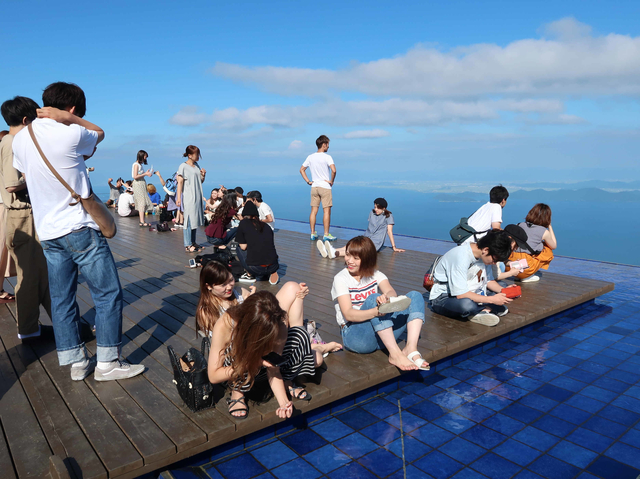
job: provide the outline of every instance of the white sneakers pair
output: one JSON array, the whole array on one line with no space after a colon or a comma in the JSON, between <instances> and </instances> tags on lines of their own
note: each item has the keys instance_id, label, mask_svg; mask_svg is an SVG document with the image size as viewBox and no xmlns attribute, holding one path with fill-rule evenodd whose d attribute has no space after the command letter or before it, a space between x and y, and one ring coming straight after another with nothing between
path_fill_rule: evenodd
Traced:
<instances>
[{"instance_id":1,"label":"white sneakers pair","mask_svg":"<svg viewBox=\"0 0 640 479\"><path fill-rule=\"evenodd\" d=\"M504 311L497 314L492 313L488 311L482 311L473 316L469 317L469 321L479 324L492 327L497 325L500 321L499 317L506 315L508 312L508 308L505 307Z\"/></svg>"},{"instance_id":2,"label":"white sneakers pair","mask_svg":"<svg viewBox=\"0 0 640 479\"><path fill-rule=\"evenodd\" d=\"M320 253L324 258L328 257L333 260L336 256L336 249L331 245L330 241L326 241L318 240L316 244L317 248Z\"/></svg>"}]
</instances>

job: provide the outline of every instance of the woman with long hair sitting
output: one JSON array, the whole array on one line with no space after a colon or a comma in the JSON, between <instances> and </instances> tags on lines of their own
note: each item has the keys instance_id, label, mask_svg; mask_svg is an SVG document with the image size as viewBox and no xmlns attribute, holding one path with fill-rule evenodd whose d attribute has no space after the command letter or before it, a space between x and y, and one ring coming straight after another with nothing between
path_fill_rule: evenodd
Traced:
<instances>
[{"instance_id":1,"label":"woman with long hair sitting","mask_svg":"<svg viewBox=\"0 0 640 479\"><path fill-rule=\"evenodd\" d=\"M370 353L380 349L386 349L389 354L389 362L402 370L429 370L429 364L422 357L418 350L418 343L420 332L425 320L425 306L423 296L414 290L403 297L399 297L386 276L377 269L377 254L374 243L366 236L357 236L349 241L346 246L345 261L346 268L334 277L331 293L335 304L337 322L340 326L344 346L347 350L358 353ZM406 330L407 336L405 348L401 350L396 341Z\"/></svg>"},{"instance_id":2,"label":"woman with long hair sitting","mask_svg":"<svg viewBox=\"0 0 640 479\"><path fill-rule=\"evenodd\" d=\"M338 343L312 344L308 333L303 326L303 301L309 290L305 283L287 282L275 296L266 290L250 294L240 302L236 296L237 304L232 306L214 322L206 319L202 323L213 324L211 332L212 342L208 364L209 380L215 384L224 384L232 391L227 401L230 414L237 418L247 418L248 410L245 395L251 388L256 380L266 378L279 405L276 414L283 419L291 417L293 410L292 399L311 400L311 395L302 387L294 386L292 382L297 376L304 374L313 375L322 362L324 353L342 349ZM213 289L219 285L205 283L205 295L215 294ZM228 282L234 280L229 270ZM201 275L208 271L205 266ZM266 357L277 364L269 362Z\"/></svg>"},{"instance_id":3,"label":"woman with long hair sitting","mask_svg":"<svg viewBox=\"0 0 640 479\"><path fill-rule=\"evenodd\" d=\"M540 276L534 274L541 269L548 269L550 263L554 257L553 252L557 247L557 241L551 223L552 213L550 207L543 203L538 203L530 210L525 219L525 221L518 224L525 232L527 236L527 242L533 251L539 252L538 254L532 255L530 251L518 247L511 255L509 259L511 261L526 259L528 267L516 275L516 279L525 282L534 282L539 281Z\"/></svg>"},{"instance_id":4,"label":"woman with long hair sitting","mask_svg":"<svg viewBox=\"0 0 640 479\"><path fill-rule=\"evenodd\" d=\"M218 246L223 246L230 242L236 235L237 228L233 228L226 230L231 221L237 214L236 197L235 191L226 194L216 208L212 215L210 223L205 229L205 233L209 243Z\"/></svg>"}]
</instances>

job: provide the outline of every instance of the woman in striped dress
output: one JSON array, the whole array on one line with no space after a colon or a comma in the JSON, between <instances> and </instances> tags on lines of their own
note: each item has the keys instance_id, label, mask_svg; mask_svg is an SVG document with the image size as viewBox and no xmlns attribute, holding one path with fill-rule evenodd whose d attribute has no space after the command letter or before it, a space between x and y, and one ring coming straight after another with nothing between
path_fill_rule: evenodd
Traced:
<instances>
[{"instance_id":1,"label":"woman in striped dress","mask_svg":"<svg viewBox=\"0 0 640 479\"><path fill-rule=\"evenodd\" d=\"M244 394L249 391L256 380L266 378L279 405L276 414L283 419L291 417L293 410L292 399L311 400L310 396L304 388L293 385L292 381L299 375L313 375L322 362L324 353L338 350L342 347L339 343L317 344L312 345L309 335L303 326L303 301L309 290L305 283L287 282L275 296L266 290L249 295L242 303L228 309L213 325L212 342L208 366L209 379L213 383L226 384L232 392L227 401L230 414L237 418L247 418L248 410ZM271 353L271 359L275 364L263 359Z\"/></svg>"}]
</instances>

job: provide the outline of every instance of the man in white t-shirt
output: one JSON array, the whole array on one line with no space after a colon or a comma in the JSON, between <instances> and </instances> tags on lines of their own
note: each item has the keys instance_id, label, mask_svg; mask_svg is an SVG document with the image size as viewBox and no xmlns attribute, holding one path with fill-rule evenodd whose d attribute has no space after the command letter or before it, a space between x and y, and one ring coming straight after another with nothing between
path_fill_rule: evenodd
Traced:
<instances>
[{"instance_id":1,"label":"man in white t-shirt","mask_svg":"<svg viewBox=\"0 0 640 479\"><path fill-rule=\"evenodd\" d=\"M125 191L119 198L118 202L117 211L120 216L125 217L135 216L140 213L135 209L134 197L134 193L132 187L127 187Z\"/></svg>"},{"instance_id":2,"label":"man in white t-shirt","mask_svg":"<svg viewBox=\"0 0 640 479\"><path fill-rule=\"evenodd\" d=\"M247 193L247 200L252 202L258 207L259 217L260 221L264 222L270 226L272 230L275 230L275 221L273 212L269 205L263 202L261 194L259 191L251 191Z\"/></svg>"},{"instance_id":3,"label":"man in white t-shirt","mask_svg":"<svg viewBox=\"0 0 640 479\"><path fill-rule=\"evenodd\" d=\"M502 210L506 204L509 196L508 190L501 185L493 187L490 191L490 201L482 206L468 218L468 224L476 231L483 233L472 235L463 242L465 243L476 242L486 234L487 230L494 229L501 229L502 217Z\"/></svg>"},{"instance_id":4,"label":"man in white t-shirt","mask_svg":"<svg viewBox=\"0 0 640 479\"><path fill-rule=\"evenodd\" d=\"M323 241L334 241L338 239L329 233L332 202L332 187L334 183L336 175L336 168L332 157L326 153L328 151L330 141L327 136L321 135L316 141L318 151L308 156L299 170L305 182L311 186L311 211L309 220L311 231L311 235L310 239L315 242L318 238L318 234L315 230L316 218L321 202L323 209L323 216L324 234ZM309 168L311 172L311 179L310 181L305 171Z\"/></svg>"},{"instance_id":5,"label":"man in white t-shirt","mask_svg":"<svg viewBox=\"0 0 640 479\"><path fill-rule=\"evenodd\" d=\"M71 195L45 163L32 138L33 134L42 151L52 166L71 188L84 199L90 196L91 186L84 162L94 154L97 144L104 139L104 131L99 127L83 119L86 111L85 93L77 85L59 82L50 85L43 92L43 108L37 110L38 118L31 123L32 129L24 128L15 137L13 143L14 167L24 175L30 195L36 230L47 261L51 300L52 320L60 366L71 364L71 380L83 380L95 369L95 381L103 381L129 378L142 373L145 368L141 365L131 365L119 359L122 331L123 294L114 260L106 240L96 223L79 202L74 202ZM76 297L78 272L81 271L95 304L96 352L97 364L88 358L84 343L80 337L80 317Z\"/></svg>"}]
</instances>

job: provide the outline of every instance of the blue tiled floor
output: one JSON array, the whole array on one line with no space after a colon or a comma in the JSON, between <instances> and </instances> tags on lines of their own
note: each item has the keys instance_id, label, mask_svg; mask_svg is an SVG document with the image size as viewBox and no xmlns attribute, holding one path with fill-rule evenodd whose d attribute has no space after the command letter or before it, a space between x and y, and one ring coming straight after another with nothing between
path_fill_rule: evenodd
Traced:
<instances>
[{"instance_id":1,"label":"blue tiled floor","mask_svg":"<svg viewBox=\"0 0 640 479\"><path fill-rule=\"evenodd\" d=\"M591 303L556 316L516 336L496 341L490 346L432 368L430 375L403 379L379 387L378 394L354 405L354 397L326 409L325 417L311 416L307 427L247 438L244 448L233 445L210 454L207 460L169 472L175 478L200 477L233 479L298 477L305 478L373 478L500 479L569 478L636 479L640 474L640 299L640 268L563 258L553 261L556 272L615 281L617 290ZM432 251L448 243L417 241L411 245L398 242L401 246Z\"/></svg>"}]
</instances>

